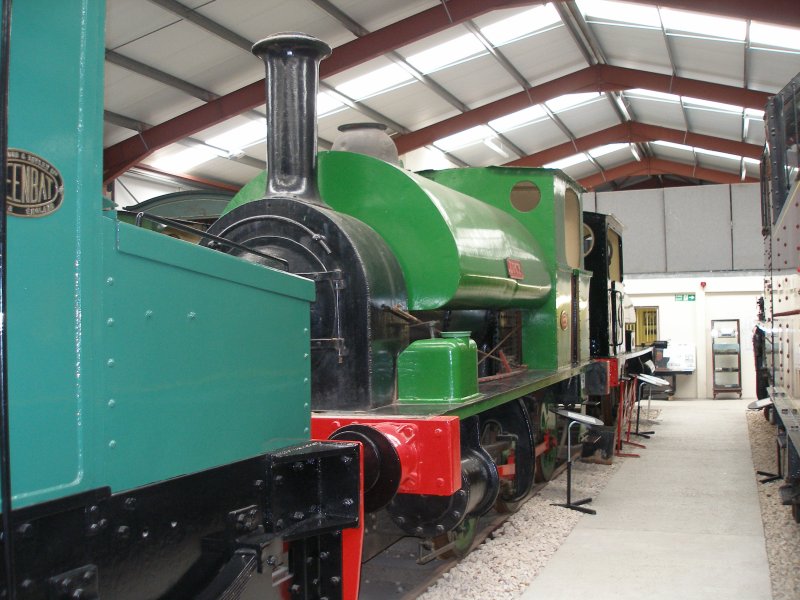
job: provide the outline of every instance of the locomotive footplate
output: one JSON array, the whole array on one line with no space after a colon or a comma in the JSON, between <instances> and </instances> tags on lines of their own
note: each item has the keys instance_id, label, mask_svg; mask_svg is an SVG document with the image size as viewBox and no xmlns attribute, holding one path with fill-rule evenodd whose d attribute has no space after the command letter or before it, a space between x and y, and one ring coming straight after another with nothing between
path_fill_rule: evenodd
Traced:
<instances>
[{"instance_id":1,"label":"locomotive footplate","mask_svg":"<svg viewBox=\"0 0 800 600\"><path fill-rule=\"evenodd\" d=\"M462 418L478 415L497 406L582 375L590 363L586 362L578 365L550 371L538 370L527 371L500 379L484 382L479 385L479 394L463 402L411 403L398 402L367 411L361 416L365 418L379 417L385 421L390 416L400 418L419 419L435 416L455 416ZM336 414L332 411L314 414L325 415Z\"/></svg>"},{"instance_id":2,"label":"locomotive footplate","mask_svg":"<svg viewBox=\"0 0 800 600\"><path fill-rule=\"evenodd\" d=\"M281 588L289 589L292 598L355 598L358 586L357 569L354 582L342 575L359 563L363 522L359 445L354 443L313 441L235 463L117 494L105 487L32 507L14 510L16 598L20 600L64 598L131 600L145 598L221 598L235 587L258 589L263 598L282 597ZM8 590L2 589L0 595L9 596Z\"/></svg>"}]
</instances>

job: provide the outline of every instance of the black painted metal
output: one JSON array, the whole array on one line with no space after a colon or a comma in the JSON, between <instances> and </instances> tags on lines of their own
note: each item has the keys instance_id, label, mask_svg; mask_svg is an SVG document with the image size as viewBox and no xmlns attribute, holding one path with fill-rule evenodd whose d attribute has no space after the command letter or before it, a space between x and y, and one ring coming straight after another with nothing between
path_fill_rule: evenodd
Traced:
<instances>
[{"instance_id":1,"label":"black painted metal","mask_svg":"<svg viewBox=\"0 0 800 600\"><path fill-rule=\"evenodd\" d=\"M513 442L515 461L515 476L513 480L513 485L509 487L501 486L498 496L507 509L513 509L526 499L531 492L535 479L535 445L531 419L524 399L518 399L485 412L479 415L482 438L485 437L486 427L493 423L497 423L509 444ZM496 463L500 459L495 453L490 451L491 456ZM486 446L484 438L481 445Z\"/></svg>"},{"instance_id":2,"label":"black painted metal","mask_svg":"<svg viewBox=\"0 0 800 600\"><path fill-rule=\"evenodd\" d=\"M382 508L393 498L399 488L402 472L402 467L399 455L390 441L383 433L376 429L366 425L352 424L340 428L331 435L329 439L336 440L356 441L362 443L362 448L364 468L364 503L366 512L373 512Z\"/></svg>"},{"instance_id":3,"label":"black painted metal","mask_svg":"<svg viewBox=\"0 0 800 600\"><path fill-rule=\"evenodd\" d=\"M357 444L312 442L255 458L112 496L107 488L15 511L19 537L16 565L20 600L68 597L98 597L117 600L141 600L149 598L197 598L213 585L219 574L235 560L254 556L259 574L249 573L241 582L267 595L272 589L271 571L281 562L273 549L291 541L290 554L296 543L321 536L334 536L343 528L359 525L359 449ZM300 587L299 598L319 598L318 588ZM300 581L305 576L295 573Z\"/></svg>"},{"instance_id":4,"label":"black painted metal","mask_svg":"<svg viewBox=\"0 0 800 600\"><path fill-rule=\"evenodd\" d=\"M2 27L0 35L0 204L0 501L2 501L3 551L3 561L7 596L13 600L16 596L15 571L15 536L12 506L8 380L7 311L7 214L6 206L7 188L6 178L8 147L8 103L10 60L11 12L12 4L11 0L3 0L2 9Z\"/></svg>"},{"instance_id":5,"label":"black painted metal","mask_svg":"<svg viewBox=\"0 0 800 600\"><path fill-rule=\"evenodd\" d=\"M247 203L226 214L209 229L210 233L287 260L286 271L304 275L340 273L341 277L317 277L317 297L312 306L311 321L312 355L312 408L316 410L347 409L367 409L390 404L394 400L396 357L408 344L407 326L403 320L381 307L406 304L405 284L399 264L384 241L372 229L355 219L320 206L287 198L272 198ZM244 259L255 260L252 256L242 255Z\"/></svg>"},{"instance_id":6,"label":"black painted metal","mask_svg":"<svg viewBox=\"0 0 800 600\"><path fill-rule=\"evenodd\" d=\"M583 220L592 230L595 236L592 250L584 257L585 269L593 273L590 281L589 302L590 351L591 357L608 357L617 354L613 351L614 343L614 331L616 327L616 304L609 277L608 230L610 224L607 215L589 212L583 212Z\"/></svg>"},{"instance_id":7,"label":"black painted metal","mask_svg":"<svg viewBox=\"0 0 800 600\"><path fill-rule=\"evenodd\" d=\"M500 485L498 471L490 455L480 445L479 421L476 416L461 421L461 489L451 496L438 496L407 494L397 494L388 506L388 511L396 525L409 534L419 537L432 538L453 530L467 518L481 516L490 510L498 497Z\"/></svg>"},{"instance_id":8,"label":"black painted metal","mask_svg":"<svg viewBox=\"0 0 800 600\"><path fill-rule=\"evenodd\" d=\"M330 47L322 41L302 33L287 33L270 36L256 43L251 50L264 61L266 70L268 168L267 197L289 196L305 202L321 203L316 183L317 137L316 104L319 62L331 53Z\"/></svg>"},{"instance_id":9,"label":"black painted metal","mask_svg":"<svg viewBox=\"0 0 800 600\"><path fill-rule=\"evenodd\" d=\"M396 357L407 344L407 327L402 320L381 307L406 304L405 283L397 261L385 243L373 230L357 220L326 208L318 194L316 180L316 99L319 61L330 53L330 48L321 41L303 34L290 33L268 37L253 46L253 52L264 60L267 76L268 130L268 179L265 199L238 206L209 228L209 233L286 261L285 270L317 280L317 301L312 305L311 328L312 366L312 409L364 409L387 405L394 400Z\"/></svg>"},{"instance_id":10,"label":"black painted metal","mask_svg":"<svg viewBox=\"0 0 800 600\"><path fill-rule=\"evenodd\" d=\"M270 255L231 241L227 239L212 235L207 232L185 224L175 220L142 212L138 212L135 217L135 225L141 228L143 220L147 220L159 224L171 227L180 231L192 234L207 240L210 247L216 247L212 244L217 244L227 246L243 252L252 254L268 261L273 261L285 266L287 261L279 257Z\"/></svg>"}]
</instances>

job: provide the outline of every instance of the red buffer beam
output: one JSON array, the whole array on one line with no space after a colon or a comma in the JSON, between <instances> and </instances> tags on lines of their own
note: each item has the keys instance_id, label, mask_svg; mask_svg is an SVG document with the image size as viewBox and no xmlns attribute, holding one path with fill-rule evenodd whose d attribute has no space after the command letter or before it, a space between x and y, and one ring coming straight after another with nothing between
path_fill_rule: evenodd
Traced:
<instances>
[{"instance_id":1,"label":"red buffer beam","mask_svg":"<svg viewBox=\"0 0 800 600\"><path fill-rule=\"evenodd\" d=\"M692 97L762 110L770 94L753 90L679 77L608 65L593 65L565 76L471 110L415 131L394 138L400 154L422 147L442 138L523 109L535 104L540 104L564 94L595 91L602 92L616 92L634 88L642 88L654 91Z\"/></svg>"},{"instance_id":2,"label":"red buffer beam","mask_svg":"<svg viewBox=\"0 0 800 600\"><path fill-rule=\"evenodd\" d=\"M335 48L331 56L320 64L320 77L325 78L465 21L498 9L543 4L543 0L448 0L445 5L438 5ZM157 150L265 103L265 81L262 79L180 115L109 147L104 150L104 182L115 178Z\"/></svg>"},{"instance_id":3,"label":"red buffer beam","mask_svg":"<svg viewBox=\"0 0 800 600\"><path fill-rule=\"evenodd\" d=\"M656 158L646 158L640 161L634 161L582 179L578 182L588 190L592 190L597 186L609 181L624 177L628 177L640 175L677 175L699 179L721 184L754 183L759 179L748 177L742 180L740 175Z\"/></svg>"},{"instance_id":4,"label":"red buffer beam","mask_svg":"<svg viewBox=\"0 0 800 600\"><path fill-rule=\"evenodd\" d=\"M579 152L585 152L606 144L625 142L635 143L661 141L667 141L760 160L763 148L758 145L658 126L634 121L622 123L582 137L553 147L509 162L505 166L515 166L538 167L573 155Z\"/></svg>"}]
</instances>

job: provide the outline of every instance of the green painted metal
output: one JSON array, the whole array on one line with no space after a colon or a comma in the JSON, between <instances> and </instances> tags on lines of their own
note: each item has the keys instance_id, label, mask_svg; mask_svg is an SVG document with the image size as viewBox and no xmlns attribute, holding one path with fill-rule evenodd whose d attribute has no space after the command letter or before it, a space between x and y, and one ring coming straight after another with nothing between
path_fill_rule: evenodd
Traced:
<instances>
[{"instance_id":1,"label":"green painted metal","mask_svg":"<svg viewBox=\"0 0 800 600\"><path fill-rule=\"evenodd\" d=\"M441 338L419 340L413 343L401 353L398 359L398 403L463 402L478 395L477 356L477 347L474 341L470 339L469 332L443 332Z\"/></svg>"},{"instance_id":2,"label":"green painted metal","mask_svg":"<svg viewBox=\"0 0 800 600\"><path fill-rule=\"evenodd\" d=\"M125 489L231 462L309 438L310 413L309 302L314 298L314 286L308 280L260 267L230 256L125 224L108 221L105 241L117 248L106 263L102 315L104 354L102 358L104 400L98 404L104 424L102 450L107 482L115 489Z\"/></svg>"},{"instance_id":3,"label":"green painted metal","mask_svg":"<svg viewBox=\"0 0 800 600\"><path fill-rule=\"evenodd\" d=\"M408 305L411 310L428 310L444 308L471 308L539 305L550 292L550 279L540 257L539 247L530 234L514 219L480 201L394 166L364 155L345 152L322 152L319 156L319 184L322 197L333 209L357 218L375 229L392 249L403 270L408 292ZM264 196L265 175L261 174L245 186L233 199L226 210ZM524 277L518 281L509 276L506 259L519 260Z\"/></svg>"},{"instance_id":4,"label":"green painted metal","mask_svg":"<svg viewBox=\"0 0 800 600\"><path fill-rule=\"evenodd\" d=\"M225 208L222 214L226 214L235 208L248 202L264 198L266 191L267 172L263 171L255 177L239 190Z\"/></svg>"},{"instance_id":5,"label":"green painted metal","mask_svg":"<svg viewBox=\"0 0 800 600\"><path fill-rule=\"evenodd\" d=\"M464 193L478 198L511 216L525 227L538 243L545 266L553 276L552 291L540 310L523 313L523 360L533 370L554 370L571 364L571 284L573 273L584 274L581 247L580 229L573 232L573 238L569 238L565 224L568 220L565 195L571 190L580 201L581 188L561 171L552 169L489 167L481 168L453 169L440 171L425 171L422 175ZM530 211L522 212L511 203L512 189L522 182L532 182L540 192L539 204ZM568 247L572 243L573 257L577 264L568 265ZM562 328L562 313L567 315L567 328ZM582 327L588 327L588 317L582 321ZM576 226L580 227L580 209ZM585 332L588 341L588 328Z\"/></svg>"},{"instance_id":6,"label":"green painted metal","mask_svg":"<svg viewBox=\"0 0 800 600\"><path fill-rule=\"evenodd\" d=\"M420 175L481 200L507 213L523 224L534 236L542 252L542 258L549 267L555 264L566 264L565 216L564 197L567 189L572 189L579 197L583 189L560 170L539 168L505 167L487 167L483 168L449 169L436 171L423 171ZM529 212L521 212L512 205L511 196L514 186L523 181L533 182L541 193L541 198L537 207ZM575 266L583 267L583 262L581 257L580 264Z\"/></svg>"},{"instance_id":7,"label":"green painted metal","mask_svg":"<svg viewBox=\"0 0 800 600\"><path fill-rule=\"evenodd\" d=\"M98 393L97 349L86 342L91 336L90 315L98 310L98 296L88 290L100 275L100 256L83 244L99 237L97 226L101 208L103 28L104 4L96 1L51 2L47 0L29 0L13 3L9 103L9 146L32 152L50 162L63 175L64 204L52 214L37 218L8 217L8 324L12 486L14 507L79 491L90 486L96 459L87 433L100 428L90 405Z\"/></svg>"},{"instance_id":8,"label":"green painted metal","mask_svg":"<svg viewBox=\"0 0 800 600\"><path fill-rule=\"evenodd\" d=\"M310 418L309 305L315 294L312 282L117 221L114 211L104 210L101 188L104 41L103 37L104 5L96 0L62 2L30 0L14 3L9 122L9 146L33 152L53 164L64 178L63 206L51 214L37 218L8 217L8 321L13 506L17 508L107 485L118 492L245 458L307 438Z\"/></svg>"},{"instance_id":9,"label":"green painted metal","mask_svg":"<svg viewBox=\"0 0 800 600\"><path fill-rule=\"evenodd\" d=\"M319 179L322 198L333 208L362 220L378 232L392 249L404 272L411 310L521 306L538 306L550 293L550 281L536 242L518 221L474 198L369 156L345 152L327 152L319 157ZM524 278L517 280L510 277L506 259L520 261Z\"/></svg>"},{"instance_id":10,"label":"green painted metal","mask_svg":"<svg viewBox=\"0 0 800 600\"><path fill-rule=\"evenodd\" d=\"M528 371L513 378L513 382L509 381L507 386L500 387L481 384L477 396L460 403L422 403L397 403L369 411L370 415L392 416L393 415L423 418L427 416L456 416L463 418L477 415L505 403L549 387L582 374L585 368L585 363L549 371Z\"/></svg>"}]
</instances>

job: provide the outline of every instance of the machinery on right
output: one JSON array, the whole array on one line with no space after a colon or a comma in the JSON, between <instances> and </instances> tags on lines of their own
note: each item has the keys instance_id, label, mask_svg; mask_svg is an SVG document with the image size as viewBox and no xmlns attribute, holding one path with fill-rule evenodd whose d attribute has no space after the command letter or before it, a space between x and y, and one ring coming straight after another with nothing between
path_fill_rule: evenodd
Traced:
<instances>
[{"instance_id":1,"label":"machinery on right","mask_svg":"<svg viewBox=\"0 0 800 600\"><path fill-rule=\"evenodd\" d=\"M769 409L777 425L778 471L785 481L780 490L782 503L791 507L795 521L800 522L800 156L798 144L800 137L800 73L767 103L765 117L767 142L761 167L762 229L765 245L765 281L764 308L756 334L756 357L762 357L761 371L766 371L766 386L759 386L759 396L768 395L773 404Z\"/></svg>"}]
</instances>

